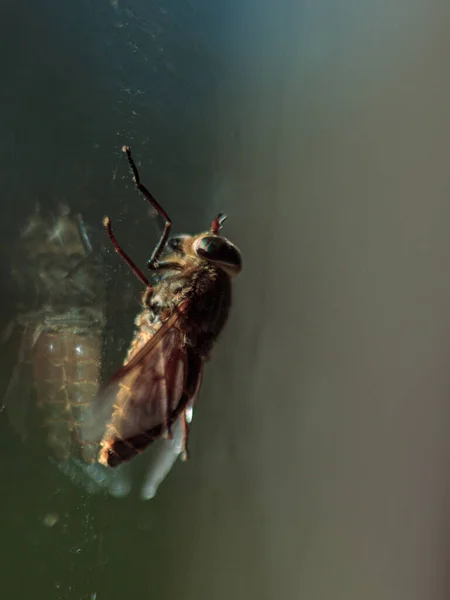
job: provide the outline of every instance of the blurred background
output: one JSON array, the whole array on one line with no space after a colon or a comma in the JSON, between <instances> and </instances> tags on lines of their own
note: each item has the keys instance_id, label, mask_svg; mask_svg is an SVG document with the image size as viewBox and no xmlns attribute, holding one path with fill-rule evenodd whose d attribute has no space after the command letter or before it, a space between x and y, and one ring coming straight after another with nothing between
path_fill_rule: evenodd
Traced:
<instances>
[{"instance_id":1,"label":"blurred background","mask_svg":"<svg viewBox=\"0 0 450 600\"><path fill-rule=\"evenodd\" d=\"M118 239L142 267L157 238L146 207L134 190L120 146L131 145L145 183L166 208L181 233L205 229L219 209L229 214L225 232L243 251L244 271L236 282L233 314L208 367L193 426L189 464L177 463L153 500L143 502L135 488L124 498L90 494L54 468L43 451L23 441L4 416L0 414L0 555L2 596L15 598L112 600L136 597L222 599L394 600L448 598L450 534L450 87L448 78L450 5L439 1L289 2L82 0L71 2L18 0L4 6L0 22L2 135L0 175L3 213L0 225L2 327L16 316L16 297L9 273L12 249L37 200L49 211L66 201L96 230L94 241L106 251L109 307L118 317L108 328L105 373L111 374L123 358L139 303L139 284L110 250L100 221L106 213L112 217ZM0 384L6 389L16 360L6 345L1 348Z\"/></svg>"}]
</instances>

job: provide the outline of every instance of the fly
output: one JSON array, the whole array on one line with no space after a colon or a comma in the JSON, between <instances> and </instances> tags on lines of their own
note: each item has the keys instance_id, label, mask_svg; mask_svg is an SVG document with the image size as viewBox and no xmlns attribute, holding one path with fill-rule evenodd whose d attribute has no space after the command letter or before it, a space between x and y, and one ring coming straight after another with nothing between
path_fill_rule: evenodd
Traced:
<instances>
[{"instance_id":1,"label":"fly","mask_svg":"<svg viewBox=\"0 0 450 600\"><path fill-rule=\"evenodd\" d=\"M160 437L173 440L184 461L188 456L188 439L191 416L201 385L204 363L209 359L214 344L227 322L232 298L231 280L242 270L241 252L233 243L219 233L227 216L220 214L212 221L210 230L196 235L180 235L169 237L173 223L164 209L141 182L130 148L125 146L122 150L127 156L136 188L164 221L164 230L146 266L155 274L151 283L120 246L113 232L110 219L106 217L103 222L114 248L145 287L142 299L142 309L135 320L136 330L123 366L115 374L98 398L96 409L99 428L109 414L109 421L101 441L98 461L105 466L115 467L134 458Z\"/></svg>"}]
</instances>

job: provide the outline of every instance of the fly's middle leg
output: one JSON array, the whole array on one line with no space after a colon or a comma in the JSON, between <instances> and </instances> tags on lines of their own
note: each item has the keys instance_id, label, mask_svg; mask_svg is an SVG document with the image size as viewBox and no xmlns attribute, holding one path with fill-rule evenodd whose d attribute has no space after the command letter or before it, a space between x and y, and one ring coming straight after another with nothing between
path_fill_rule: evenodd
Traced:
<instances>
[{"instance_id":1,"label":"fly's middle leg","mask_svg":"<svg viewBox=\"0 0 450 600\"><path fill-rule=\"evenodd\" d=\"M112 230L111 221L109 217L105 217L103 223L107 231L107 233L113 245L115 250L124 261L129 267L135 275L145 286L153 291L153 287L145 276L132 260L125 252L117 241L115 236Z\"/></svg>"}]
</instances>

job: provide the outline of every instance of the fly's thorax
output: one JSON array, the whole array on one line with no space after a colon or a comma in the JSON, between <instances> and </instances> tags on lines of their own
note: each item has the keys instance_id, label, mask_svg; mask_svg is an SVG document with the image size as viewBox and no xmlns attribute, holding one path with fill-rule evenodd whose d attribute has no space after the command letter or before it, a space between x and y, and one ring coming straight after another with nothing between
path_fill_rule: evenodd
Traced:
<instances>
[{"instance_id":1,"label":"fly's thorax","mask_svg":"<svg viewBox=\"0 0 450 600\"><path fill-rule=\"evenodd\" d=\"M206 357L226 322L231 304L231 283L230 278L224 270L205 261L196 261L195 265L188 269L188 273L183 275L177 274L165 277L156 285L152 294L147 297L148 318L153 325L162 323L176 311L180 311L180 319L178 325L186 335L186 343L190 346L195 348L201 356Z\"/></svg>"},{"instance_id":2,"label":"fly's thorax","mask_svg":"<svg viewBox=\"0 0 450 600\"><path fill-rule=\"evenodd\" d=\"M184 234L174 236L169 239L162 260L169 268L160 271L152 292L144 294L144 305L149 311L151 324L164 323L176 310L181 314L177 326L184 331L187 344L193 348L204 358L208 356L215 341L226 323L231 303L231 278L239 273L242 267L240 250L226 238L217 234L218 230L212 228L209 232L205 232L194 236Z\"/></svg>"},{"instance_id":3,"label":"fly's thorax","mask_svg":"<svg viewBox=\"0 0 450 600\"><path fill-rule=\"evenodd\" d=\"M152 294L145 299L146 306L150 311L152 320L159 319L166 319L172 314L174 309L182 303L192 286L192 278L178 273L164 276L155 286Z\"/></svg>"},{"instance_id":4,"label":"fly's thorax","mask_svg":"<svg viewBox=\"0 0 450 600\"><path fill-rule=\"evenodd\" d=\"M188 300L186 304L184 321L186 325L188 343L195 348L202 356L207 357L227 321L232 298L231 291L231 281L229 275L222 269L211 263L206 262L203 267L196 271L193 277L192 286L188 295Z\"/></svg>"},{"instance_id":5,"label":"fly's thorax","mask_svg":"<svg viewBox=\"0 0 450 600\"><path fill-rule=\"evenodd\" d=\"M135 326L137 330L141 330L144 336L146 336L150 339L154 335L161 325L161 321L150 308L145 307L135 318Z\"/></svg>"}]
</instances>

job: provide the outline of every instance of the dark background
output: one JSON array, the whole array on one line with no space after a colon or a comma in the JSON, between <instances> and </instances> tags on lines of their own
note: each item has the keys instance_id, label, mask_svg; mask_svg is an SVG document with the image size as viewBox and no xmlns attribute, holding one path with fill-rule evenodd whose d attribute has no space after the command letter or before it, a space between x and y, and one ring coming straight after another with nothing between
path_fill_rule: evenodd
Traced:
<instances>
[{"instance_id":1,"label":"dark background","mask_svg":"<svg viewBox=\"0 0 450 600\"><path fill-rule=\"evenodd\" d=\"M117 7L106 0L68 2L23 0L4 7L0 21L1 92L2 300L5 324L14 310L7 278L9 247L38 197L49 209L64 198L97 224L106 212L115 220L117 236L141 265L156 239L145 205L134 193L120 147L130 143L151 189L164 203L181 232L204 229L219 208L229 213L226 234L243 249L244 272L237 282L233 315L207 371L191 440L192 461L176 465L155 499L145 504L133 493L123 500L85 494L53 469L32 447L22 446L5 421L1 421L0 591L15 598L112 600L132 597L345 600L448 598L450 431L450 112L448 4L441 2L276 2L147 2L119 0ZM140 288L111 254L111 302L119 301L124 290ZM117 337L126 340L138 302L129 300L124 311ZM61 518L53 529L43 526L42 517L55 511ZM12 365L5 351L1 379L7 383Z\"/></svg>"}]
</instances>

